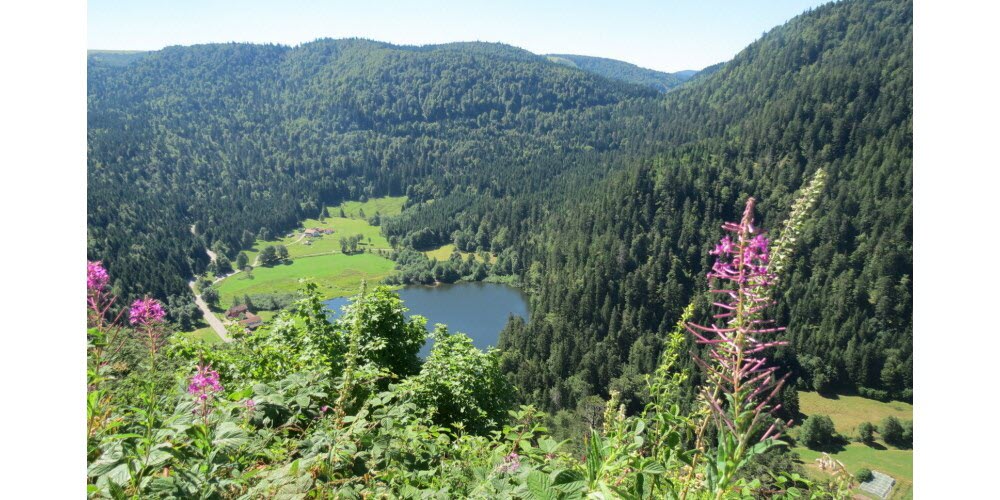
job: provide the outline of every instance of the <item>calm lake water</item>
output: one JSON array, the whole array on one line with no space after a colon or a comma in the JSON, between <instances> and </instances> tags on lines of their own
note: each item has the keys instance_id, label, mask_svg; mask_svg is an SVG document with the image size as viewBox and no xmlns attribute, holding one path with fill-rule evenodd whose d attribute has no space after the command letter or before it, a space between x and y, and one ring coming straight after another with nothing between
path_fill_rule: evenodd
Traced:
<instances>
[{"instance_id":1,"label":"calm lake water","mask_svg":"<svg viewBox=\"0 0 1000 500\"><path fill-rule=\"evenodd\" d=\"M474 282L470 283L443 284L436 286L408 286L397 291L410 315L418 314L427 318L429 332L437 322L447 325L450 333L460 332L469 336L477 348L483 349L496 345L499 333L507 322L510 315L516 315L528 320L528 307L525 295L516 288L504 284ZM341 307L348 303L348 298L342 297L326 301L327 307L333 312L332 317L341 315ZM429 342L421 349L420 356L425 357L429 354L431 343Z\"/></svg>"}]
</instances>

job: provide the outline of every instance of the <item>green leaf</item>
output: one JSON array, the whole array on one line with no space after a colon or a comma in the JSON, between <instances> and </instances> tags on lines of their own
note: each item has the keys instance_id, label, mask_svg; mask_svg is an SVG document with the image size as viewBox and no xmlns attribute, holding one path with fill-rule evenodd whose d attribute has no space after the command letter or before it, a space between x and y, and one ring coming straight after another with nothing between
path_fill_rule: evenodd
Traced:
<instances>
[{"instance_id":1,"label":"green leaf","mask_svg":"<svg viewBox=\"0 0 1000 500\"><path fill-rule=\"evenodd\" d=\"M547 475L537 470L533 470L528 474L526 483L529 490L535 499L554 499L558 498L558 492L553 488Z\"/></svg>"}]
</instances>

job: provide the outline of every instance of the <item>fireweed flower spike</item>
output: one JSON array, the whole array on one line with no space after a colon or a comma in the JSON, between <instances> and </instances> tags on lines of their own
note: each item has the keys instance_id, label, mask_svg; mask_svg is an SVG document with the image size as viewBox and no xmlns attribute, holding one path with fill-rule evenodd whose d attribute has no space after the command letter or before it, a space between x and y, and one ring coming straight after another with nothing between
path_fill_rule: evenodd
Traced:
<instances>
[{"instance_id":1,"label":"fireweed flower spike","mask_svg":"<svg viewBox=\"0 0 1000 500\"><path fill-rule=\"evenodd\" d=\"M209 403L212 397L224 389L220 382L218 372L211 369L211 365L199 365L195 374L191 377L188 388L188 392L195 397L197 401L201 403L200 414L202 417L207 419L210 409ZM249 399L246 407L252 409L255 404Z\"/></svg>"},{"instance_id":2,"label":"fireweed flower spike","mask_svg":"<svg viewBox=\"0 0 1000 500\"><path fill-rule=\"evenodd\" d=\"M780 390L786 380L775 378L776 367L767 365L767 358L757 356L766 349L788 343L783 341L765 340L767 335L783 331L784 327L770 327L770 321L762 319L762 314L773 302L766 290L776 281L769 267L770 254L768 238L753 225L754 200L749 198L740 224L728 222L721 227L733 235L724 236L711 253L718 258L707 276L713 292L721 297L713 304L722 311L714 316L718 323L708 326L688 322L687 327L697 343L709 346L706 357L694 356L695 362L709 374L709 383L702 393L719 427L734 438L731 458L737 463L745 456L751 435L769 424L760 440L775 439L779 436L777 421L769 416L779 407L769 408L769 403Z\"/></svg>"},{"instance_id":3,"label":"fireweed flower spike","mask_svg":"<svg viewBox=\"0 0 1000 500\"><path fill-rule=\"evenodd\" d=\"M165 312L162 306L157 300L147 297L133 302L130 309L130 317L129 321L133 325L149 326L154 324L163 322L165 316Z\"/></svg>"},{"instance_id":4,"label":"fireweed flower spike","mask_svg":"<svg viewBox=\"0 0 1000 500\"><path fill-rule=\"evenodd\" d=\"M94 294L102 292L107 286L109 282L109 276L107 272L103 267L101 261L88 261L87 268L87 286L89 294Z\"/></svg>"},{"instance_id":5,"label":"fireweed flower spike","mask_svg":"<svg viewBox=\"0 0 1000 500\"><path fill-rule=\"evenodd\" d=\"M157 300L147 297L142 299L138 299L132 303L129 313L129 320L130 324L140 327L146 336L150 357L151 366L155 366L156 356L157 351L160 341L160 333L158 325L164 321L165 311L162 306Z\"/></svg>"}]
</instances>

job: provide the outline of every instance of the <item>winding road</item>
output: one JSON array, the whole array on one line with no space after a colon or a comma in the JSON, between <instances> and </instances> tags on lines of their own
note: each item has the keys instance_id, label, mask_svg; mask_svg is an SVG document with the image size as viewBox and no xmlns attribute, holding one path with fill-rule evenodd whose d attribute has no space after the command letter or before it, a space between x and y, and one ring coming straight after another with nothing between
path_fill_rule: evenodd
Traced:
<instances>
[{"instance_id":1,"label":"winding road","mask_svg":"<svg viewBox=\"0 0 1000 500\"><path fill-rule=\"evenodd\" d=\"M225 327L221 321L211 310L207 304L197 292L195 288L195 281L189 281L189 286L194 294L197 306L201 309L204 319L208 323L224 342L230 342L231 340Z\"/></svg>"},{"instance_id":2,"label":"winding road","mask_svg":"<svg viewBox=\"0 0 1000 500\"><path fill-rule=\"evenodd\" d=\"M204 320L209 324L221 339L222 341L227 342L232 341L224 325L218 317L214 314L198 292L195 287L195 280L190 280L189 286L195 297L196 304L202 312ZM211 261L214 263L218 254L207 248L205 250ZM192 234L197 235L194 224L190 228ZM222 281L225 277L219 278L214 282Z\"/></svg>"}]
</instances>

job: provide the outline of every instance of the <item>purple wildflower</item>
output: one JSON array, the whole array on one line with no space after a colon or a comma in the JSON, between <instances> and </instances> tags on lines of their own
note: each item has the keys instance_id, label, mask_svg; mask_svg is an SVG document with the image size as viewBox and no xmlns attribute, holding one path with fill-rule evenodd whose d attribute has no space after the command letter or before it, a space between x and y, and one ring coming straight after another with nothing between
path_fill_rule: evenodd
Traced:
<instances>
[{"instance_id":1,"label":"purple wildflower","mask_svg":"<svg viewBox=\"0 0 1000 500\"><path fill-rule=\"evenodd\" d=\"M98 293L104 290L109 282L109 276L107 272L103 267L101 261L88 261L87 266L87 284L88 292L93 293Z\"/></svg>"},{"instance_id":2,"label":"purple wildflower","mask_svg":"<svg viewBox=\"0 0 1000 500\"><path fill-rule=\"evenodd\" d=\"M520 456L516 452L512 452L504 457L504 463L497 467L498 472L512 474L516 472L521 467Z\"/></svg>"},{"instance_id":3,"label":"purple wildflower","mask_svg":"<svg viewBox=\"0 0 1000 500\"><path fill-rule=\"evenodd\" d=\"M251 399L247 399L244 403L245 408L252 411L256 408L256 403L255 401Z\"/></svg>"},{"instance_id":4,"label":"purple wildflower","mask_svg":"<svg viewBox=\"0 0 1000 500\"><path fill-rule=\"evenodd\" d=\"M728 255L732 252L733 248L733 244L729 236L725 236L716 247L710 254L715 255Z\"/></svg>"},{"instance_id":5,"label":"purple wildflower","mask_svg":"<svg viewBox=\"0 0 1000 500\"><path fill-rule=\"evenodd\" d=\"M706 391L704 395L719 424L741 439L761 423L764 415L772 413L776 408L768 408L768 403L780 391L785 379L775 379L776 367L767 367L766 358L753 357L767 348L788 344L783 341L762 341L765 335L784 331L783 327L761 327L771 322L761 319L762 312L773 303L765 289L775 282L768 265L770 259L768 238L753 226L754 198L749 198L740 224L726 222L722 228L735 234L735 241L727 234L711 254L719 256L708 276L709 281L716 280L731 283L710 291L724 297L713 304L723 311L713 316L722 324L706 326L690 323L686 327L694 336L697 343L711 346L706 360L695 356L695 362L710 374L716 388L727 396L728 408L724 408L723 399ZM761 440L777 436L773 424L765 433Z\"/></svg>"},{"instance_id":6,"label":"purple wildflower","mask_svg":"<svg viewBox=\"0 0 1000 500\"><path fill-rule=\"evenodd\" d=\"M130 318L129 320L132 325L139 325L148 326L153 324L162 322L165 316L165 312L161 304L155 299L147 297L142 299L137 299L132 305L130 311Z\"/></svg>"},{"instance_id":7,"label":"purple wildflower","mask_svg":"<svg viewBox=\"0 0 1000 500\"><path fill-rule=\"evenodd\" d=\"M207 400L213 393L221 392L223 388L219 380L219 376L217 371L211 369L211 366L199 365L196 373L192 377L189 385L188 392L193 395L197 395L200 400Z\"/></svg>"},{"instance_id":8,"label":"purple wildflower","mask_svg":"<svg viewBox=\"0 0 1000 500\"><path fill-rule=\"evenodd\" d=\"M191 377L188 389L189 393L195 396L197 401L201 402L201 407L194 410L196 414L200 414L204 419L207 426L208 416L211 410L209 403L212 397L224 389L220 382L218 372L211 369L210 365L199 364L196 373Z\"/></svg>"}]
</instances>

